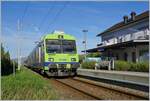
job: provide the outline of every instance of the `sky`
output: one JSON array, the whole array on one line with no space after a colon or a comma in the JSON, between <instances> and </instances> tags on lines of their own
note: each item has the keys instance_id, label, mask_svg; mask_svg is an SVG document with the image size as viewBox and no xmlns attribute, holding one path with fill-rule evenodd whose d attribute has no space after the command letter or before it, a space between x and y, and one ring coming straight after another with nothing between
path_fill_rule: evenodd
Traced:
<instances>
[{"instance_id":1,"label":"sky","mask_svg":"<svg viewBox=\"0 0 150 101\"><path fill-rule=\"evenodd\" d=\"M16 58L17 56L17 51L18 47L20 47L21 53L20 53L22 57L25 57L29 55L29 54L33 49L36 45L35 41L39 41L40 37L49 33L50 33L55 30L60 30L72 35L76 37L77 41L77 45L78 53L82 54L81 53L81 51L84 50L84 46L83 46L82 42L84 39L84 35L82 31L82 30L86 29L88 30L87 35L87 49L94 48L99 43L101 43L101 39L100 37L96 37L96 35L102 32L113 25L123 20L123 16L126 15L130 16L131 11L135 11L137 15L149 9L148 1L56 1L41 1L43 2L37 1L3 1L1 4L1 17L2 25L1 23L2 33L2 41L6 50L10 52L11 58ZM17 22L19 21L20 23Z\"/></svg>"}]
</instances>

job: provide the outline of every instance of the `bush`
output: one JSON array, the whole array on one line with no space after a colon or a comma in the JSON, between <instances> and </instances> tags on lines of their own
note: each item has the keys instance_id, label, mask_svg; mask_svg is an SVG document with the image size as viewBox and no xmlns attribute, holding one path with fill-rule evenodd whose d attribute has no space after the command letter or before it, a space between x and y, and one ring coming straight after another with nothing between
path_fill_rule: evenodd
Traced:
<instances>
[{"instance_id":1,"label":"bush","mask_svg":"<svg viewBox=\"0 0 150 101\"><path fill-rule=\"evenodd\" d=\"M130 71L143 72L149 72L149 63L147 62L141 62L137 63L122 61L115 61L115 70L124 71Z\"/></svg>"},{"instance_id":2,"label":"bush","mask_svg":"<svg viewBox=\"0 0 150 101\"><path fill-rule=\"evenodd\" d=\"M80 65L82 65L82 68L87 69L94 69L95 67L95 63L97 62L93 61L87 61L89 62L84 62Z\"/></svg>"},{"instance_id":3,"label":"bush","mask_svg":"<svg viewBox=\"0 0 150 101\"><path fill-rule=\"evenodd\" d=\"M79 55L79 63L81 64L82 63L84 59L84 55Z\"/></svg>"},{"instance_id":4,"label":"bush","mask_svg":"<svg viewBox=\"0 0 150 101\"><path fill-rule=\"evenodd\" d=\"M137 66L137 71L144 72L149 72L149 63L147 62L141 62L136 64Z\"/></svg>"},{"instance_id":5,"label":"bush","mask_svg":"<svg viewBox=\"0 0 150 101\"><path fill-rule=\"evenodd\" d=\"M129 71L138 71L137 66L137 64L132 62L129 63L130 65Z\"/></svg>"},{"instance_id":6,"label":"bush","mask_svg":"<svg viewBox=\"0 0 150 101\"><path fill-rule=\"evenodd\" d=\"M131 67L129 63L125 61L115 61L115 65L114 63L115 67L115 70L127 71L130 70L130 66Z\"/></svg>"}]
</instances>

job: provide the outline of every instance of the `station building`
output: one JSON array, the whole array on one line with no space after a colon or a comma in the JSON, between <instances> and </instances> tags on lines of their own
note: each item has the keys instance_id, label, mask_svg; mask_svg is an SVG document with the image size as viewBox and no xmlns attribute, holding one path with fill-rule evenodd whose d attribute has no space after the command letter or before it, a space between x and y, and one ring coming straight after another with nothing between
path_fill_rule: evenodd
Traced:
<instances>
[{"instance_id":1,"label":"station building","mask_svg":"<svg viewBox=\"0 0 150 101\"><path fill-rule=\"evenodd\" d=\"M122 60L135 62L144 61L146 60L147 62L149 59L149 11L146 11L142 13L138 15L137 16L135 12L131 12L130 17L125 15L124 17L123 15L123 20L120 22L114 25L102 32L97 35L97 37L101 37L102 42L98 44L96 48L86 50L86 52L92 53L93 52L101 52L104 57L112 57L116 60Z\"/></svg>"}]
</instances>

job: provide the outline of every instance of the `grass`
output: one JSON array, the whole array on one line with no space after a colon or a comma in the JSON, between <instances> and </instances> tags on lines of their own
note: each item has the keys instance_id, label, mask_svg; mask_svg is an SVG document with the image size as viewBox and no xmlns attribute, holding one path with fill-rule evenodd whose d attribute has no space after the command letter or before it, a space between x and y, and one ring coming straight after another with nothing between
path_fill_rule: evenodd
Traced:
<instances>
[{"instance_id":1,"label":"grass","mask_svg":"<svg viewBox=\"0 0 150 101\"><path fill-rule=\"evenodd\" d=\"M30 70L24 67L20 72L16 73L16 75L2 76L1 81L1 98L4 100L53 100L57 99L57 96L55 92L50 83L51 82L44 79L39 75L36 74Z\"/></svg>"}]
</instances>

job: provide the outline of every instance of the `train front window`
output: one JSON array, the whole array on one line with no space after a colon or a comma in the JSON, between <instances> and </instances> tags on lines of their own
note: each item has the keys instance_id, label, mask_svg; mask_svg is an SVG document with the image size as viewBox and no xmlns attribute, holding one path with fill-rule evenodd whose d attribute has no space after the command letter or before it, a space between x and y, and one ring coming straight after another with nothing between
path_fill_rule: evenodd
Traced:
<instances>
[{"instance_id":1,"label":"train front window","mask_svg":"<svg viewBox=\"0 0 150 101\"><path fill-rule=\"evenodd\" d=\"M76 53L76 48L75 41L73 40L62 40L62 47L63 53Z\"/></svg>"},{"instance_id":2,"label":"train front window","mask_svg":"<svg viewBox=\"0 0 150 101\"><path fill-rule=\"evenodd\" d=\"M75 41L73 40L46 40L46 49L47 53L76 53L76 48Z\"/></svg>"},{"instance_id":3,"label":"train front window","mask_svg":"<svg viewBox=\"0 0 150 101\"><path fill-rule=\"evenodd\" d=\"M61 48L60 41L58 40L46 40L46 49L47 53L60 53L61 52Z\"/></svg>"}]
</instances>

